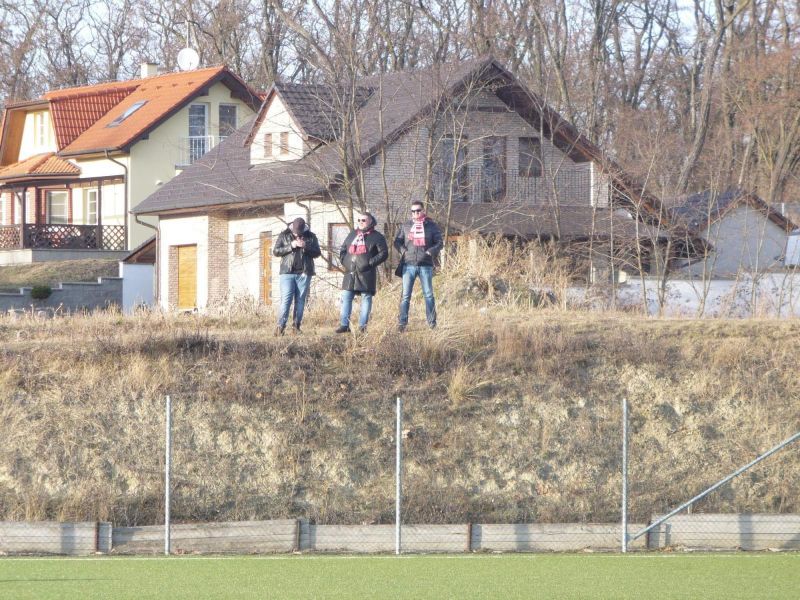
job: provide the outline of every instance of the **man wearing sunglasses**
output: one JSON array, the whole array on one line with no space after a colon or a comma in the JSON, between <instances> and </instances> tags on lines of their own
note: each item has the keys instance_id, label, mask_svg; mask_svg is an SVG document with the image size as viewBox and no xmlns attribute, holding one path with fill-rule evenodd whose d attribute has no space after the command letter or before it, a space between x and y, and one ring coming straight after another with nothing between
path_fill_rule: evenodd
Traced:
<instances>
[{"instance_id":1,"label":"man wearing sunglasses","mask_svg":"<svg viewBox=\"0 0 800 600\"><path fill-rule=\"evenodd\" d=\"M346 238L340 248L339 255L344 271L342 286L340 324L335 333L346 333L350 331L349 324L353 300L356 295L361 295L361 303L359 323L359 329L363 334L366 330L370 315L373 297L376 291L377 275L377 267L388 258L388 249L385 237L375 229L377 221L371 213L366 212L355 219L357 226Z\"/></svg>"},{"instance_id":2,"label":"man wearing sunglasses","mask_svg":"<svg viewBox=\"0 0 800 600\"><path fill-rule=\"evenodd\" d=\"M421 282L425 301L427 324L433 330L437 324L435 301L432 284L434 260L443 247L442 234L438 225L425 215L423 202L416 201L411 204L411 219L401 225L394 240L394 246L401 255L400 264L396 273L402 277L403 282L398 325L399 332L405 331L408 323L409 306L415 280L418 276Z\"/></svg>"}]
</instances>

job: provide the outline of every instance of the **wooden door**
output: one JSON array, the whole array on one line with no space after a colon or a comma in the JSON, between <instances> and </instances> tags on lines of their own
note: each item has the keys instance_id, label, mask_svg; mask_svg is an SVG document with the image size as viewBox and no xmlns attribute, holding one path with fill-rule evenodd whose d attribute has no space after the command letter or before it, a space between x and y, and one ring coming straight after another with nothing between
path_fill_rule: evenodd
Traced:
<instances>
[{"instance_id":1,"label":"wooden door","mask_svg":"<svg viewBox=\"0 0 800 600\"><path fill-rule=\"evenodd\" d=\"M197 245L178 246L178 309L185 310L195 309L197 305Z\"/></svg>"},{"instance_id":2,"label":"wooden door","mask_svg":"<svg viewBox=\"0 0 800 600\"><path fill-rule=\"evenodd\" d=\"M266 305L271 305L272 258L272 234L269 232L262 232L260 238L261 245L260 248L260 297L262 303Z\"/></svg>"}]
</instances>

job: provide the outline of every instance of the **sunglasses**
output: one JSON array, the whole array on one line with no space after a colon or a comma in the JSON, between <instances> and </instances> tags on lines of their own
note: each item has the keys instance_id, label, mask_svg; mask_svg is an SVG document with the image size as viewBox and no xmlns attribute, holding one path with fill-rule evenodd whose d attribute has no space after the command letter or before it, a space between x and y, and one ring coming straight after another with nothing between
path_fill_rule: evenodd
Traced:
<instances>
[{"instance_id":1,"label":"sunglasses","mask_svg":"<svg viewBox=\"0 0 800 600\"><path fill-rule=\"evenodd\" d=\"M422 211L422 209L411 209L411 213L421 213Z\"/></svg>"},{"instance_id":2,"label":"sunglasses","mask_svg":"<svg viewBox=\"0 0 800 600\"><path fill-rule=\"evenodd\" d=\"M364 218L360 218L356 220L361 223L365 223L368 222L368 219Z\"/></svg>"}]
</instances>

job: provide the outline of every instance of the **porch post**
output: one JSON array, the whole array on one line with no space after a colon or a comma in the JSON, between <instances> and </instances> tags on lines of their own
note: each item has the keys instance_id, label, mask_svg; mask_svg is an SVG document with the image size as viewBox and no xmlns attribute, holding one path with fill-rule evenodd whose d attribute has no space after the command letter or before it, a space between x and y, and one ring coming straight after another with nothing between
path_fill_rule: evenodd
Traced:
<instances>
[{"instance_id":1,"label":"porch post","mask_svg":"<svg viewBox=\"0 0 800 600\"><path fill-rule=\"evenodd\" d=\"M103 249L103 238L102 215L102 181L98 181L97 188L97 222L96 227L97 229L96 236L98 248L96 249Z\"/></svg>"},{"instance_id":2,"label":"porch post","mask_svg":"<svg viewBox=\"0 0 800 600\"><path fill-rule=\"evenodd\" d=\"M27 188L23 186L21 196L21 213L20 242L20 248L25 248L25 230L27 223Z\"/></svg>"}]
</instances>

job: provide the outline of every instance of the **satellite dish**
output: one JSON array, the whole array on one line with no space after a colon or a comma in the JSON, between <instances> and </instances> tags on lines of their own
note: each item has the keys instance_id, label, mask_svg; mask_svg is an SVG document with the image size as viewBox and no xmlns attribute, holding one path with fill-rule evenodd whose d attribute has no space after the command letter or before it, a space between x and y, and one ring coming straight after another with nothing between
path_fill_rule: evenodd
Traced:
<instances>
[{"instance_id":1,"label":"satellite dish","mask_svg":"<svg viewBox=\"0 0 800 600\"><path fill-rule=\"evenodd\" d=\"M182 71L187 71L196 69L198 67L200 60L198 53L192 48L186 47L179 52L177 56L177 64Z\"/></svg>"}]
</instances>

